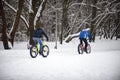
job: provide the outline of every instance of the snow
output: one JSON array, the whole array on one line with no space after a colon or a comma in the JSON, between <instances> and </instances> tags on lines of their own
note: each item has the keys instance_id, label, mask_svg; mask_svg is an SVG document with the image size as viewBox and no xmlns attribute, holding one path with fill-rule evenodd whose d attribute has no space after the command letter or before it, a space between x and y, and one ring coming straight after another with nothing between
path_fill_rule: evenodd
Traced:
<instances>
[{"instance_id":1,"label":"snow","mask_svg":"<svg viewBox=\"0 0 120 80\"><path fill-rule=\"evenodd\" d=\"M120 39L116 40L107 40L105 39L99 40L98 37L95 43L90 43L92 48L92 52L91 54L87 54L85 53L81 55L78 54L77 50L77 46L79 42L79 40L78 39L74 39L69 43L65 43L62 45L58 44L58 49L54 49L55 45L55 42L46 42L50 49L50 53L48 57L46 58L41 57L43 56L36 56L38 57L34 59L30 57L29 51L27 48L27 42L23 42L15 43L15 47L11 50L4 50L2 44L2 42L0 42L0 80L27 80L25 79L32 80L120 80L120 56Z\"/></svg>"},{"instance_id":2,"label":"snow","mask_svg":"<svg viewBox=\"0 0 120 80\"><path fill-rule=\"evenodd\" d=\"M38 21L38 17L40 17L40 14L42 10L43 5L45 1L46 0L42 0L41 4L40 5L36 15L34 21L34 27L36 24L37 19Z\"/></svg>"},{"instance_id":3,"label":"snow","mask_svg":"<svg viewBox=\"0 0 120 80\"><path fill-rule=\"evenodd\" d=\"M29 3L29 13L33 13L34 11L32 9L32 0L30 0Z\"/></svg>"}]
</instances>

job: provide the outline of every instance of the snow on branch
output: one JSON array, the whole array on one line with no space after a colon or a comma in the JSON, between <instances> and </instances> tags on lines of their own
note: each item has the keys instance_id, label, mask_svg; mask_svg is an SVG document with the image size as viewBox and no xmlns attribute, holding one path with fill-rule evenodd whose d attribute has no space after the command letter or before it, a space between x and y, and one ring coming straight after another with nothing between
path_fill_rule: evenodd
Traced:
<instances>
[{"instance_id":1,"label":"snow on branch","mask_svg":"<svg viewBox=\"0 0 120 80\"><path fill-rule=\"evenodd\" d=\"M120 2L116 4L113 8L114 9L118 6L120 5Z\"/></svg>"},{"instance_id":2,"label":"snow on branch","mask_svg":"<svg viewBox=\"0 0 120 80\"><path fill-rule=\"evenodd\" d=\"M97 5L101 5L105 3L109 4L111 2L105 1L98 1Z\"/></svg>"},{"instance_id":3,"label":"snow on branch","mask_svg":"<svg viewBox=\"0 0 120 80\"><path fill-rule=\"evenodd\" d=\"M84 19L79 27L83 25L92 15L91 13L87 18Z\"/></svg>"},{"instance_id":4,"label":"snow on branch","mask_svg":"<svg viewBox=\"0 0 120 80\"><path fill-rule=\"evenodd\" d=\"M80 7L79 11L75 14L75 17L71 23L71 26L70 29L67 32L65 32L66 34L71 33L74 27L75 23L78 17L78 15L79 15L80 11L81 11L82 7ZM80 28L84 23L86 23L90 25L89 23L86 22L91 17L91 14L88 17L83 20L80 21L81 23L80 26L78 28ZM71 7L78 4L88 5L84 3L84 0L81 3L74 3L74 4L72 4L69 8ZM79 30L79 29L76 29L76 30ZM77 33L78 31L76 31ZM82 6L82 5L81 5Z\"/></svg>"},{"instance_id":5,"label":"snow on branch","mask_svg":"<svg viewBox=\"0 0 120 80\"><path fill-rule=\"evenodd\" d=\"M15 19L13 23L13 24L9 33L9 37L11 33L12 33L15 21Z\"/></svg>"},{"instance_id":6,"label":"snow on branch","mask_svg":"<svg viewBox=\"0 0 120 80\"><path fill-rule=\"evenodd\" d=\"M29 26L29 25L26 19L21 15L20 17L23 21L25 24L28 30ZM5 4L16 13L18 11L10 5L5 1L4 2Z\"/></svg>"},{"instance_id":7,"label":"snow on branch","mask_svg":"<svg viewBox=\"0 0 120 80\"><path fill-rule=\"evenodd\" d=\"M75 3L70 6L68 7L70 8L75 5L81 5L88 6L95 7L99 10L100 10L102 9L97 6L93 5L89 5L85 3Z\"/></svg>"},{"instance_id":8,"label":"snow on branch","mask_svg":"<svg viewBox=\"0 0 120 80\"><path fill-rule=\"evenodd\" d=\"M55 10L61 11L62 10L62 6L61 8L55 8L49 1L48 6L49 4L51 8Z\"/></svg>"},{"instance_id":9,"label":"snow on branch","mask_svg":"<svg viewBox=\"0 0 120 80\"><path fill-rule=\"evenodd\" d=\"M108 19L106 18L111 14L115 14L117 12L112 11L111 13L110 11L106 13L102 13L98 15L98 16L102 17L96 21L96 29L104 19ZM119 11L119 10L118 9L118 11Z\"/></svg>"},{"instance_id":10,"label":"snow on branch","mask_svg":"<svg viewBox=\"0 0 120 80\"><path fill-rule=\"evenodd\" d=\"M15 12L17 12L17 10L10 5L4 0L3 1L4 3Z\"/></svg>"},{"instance_id":11,"label":"snow on branch","mask_svg":"<svg viewBox=\"0 0 120 80\"><path fill-rule=\"evenodd\" d=\"M40 14L42 10L44 2L46 1L44 0L43 0L39 7L39 8L35 17L34 22L34 26L35 26L37 21L41 14Z\"/></svg>"},{"instance_id":12,"label":"snow on branch","mask_svg":"<svg viewBox=\"0 0 120 80\"><path fill-rule=\"evenodd\" d=\"M79 36L80 31L79 33L78 31L78 33L70 35L69 36L65 38L65 42L68 43L74 38L80 37Z\"/></svg>"},{"instance_id":13,"label":"snow on branch","mask_svg":"<svg viewBox=\"0 0 120 80\"><path fill-rule=\"evenodd\" d=\"M108 3L105 7L107 7L111 5L113 3L117 1L118 0L113 0L113 1Z\"/></svg>"},{"instance_id":14,"label":"snow on branch","mask_svg":"<svg viewBox=\"0 0 120 80\"><path fill-rule=\"evenodd\" d=\"M29 3L29 13L33 13L34 11L32 9L32 0L30 0Z\"/></svg>"},{"instance_id":15,"label":"snow on branch","mask_svg":"<svg viewBox=\"0 0 120 80\"><path fill-rule=\"evenodd\" d=\"M26 19L21 15L20 16L20 17L24 22L26 24L27 30L29 27L29 25Z\"/></svg>"}]
</instances>

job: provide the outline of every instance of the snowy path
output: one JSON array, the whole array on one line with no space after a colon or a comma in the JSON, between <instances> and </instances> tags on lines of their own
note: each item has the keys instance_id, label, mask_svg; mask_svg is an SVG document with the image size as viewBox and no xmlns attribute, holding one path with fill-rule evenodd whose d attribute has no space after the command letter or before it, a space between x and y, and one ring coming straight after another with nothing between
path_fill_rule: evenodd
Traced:
<instances>
[{"instance_id":1,"label":"snowy path","mask_svg":"<svg viewBox=\"0 0 120 80\"><path fill-rule=\"evenodd\" d=\"M19 47L12 49L14 50L6 50L0 49L0 80L27 80L25 79L32 80L120 80L120 46L117 44L120 44L120 40L116 41L117 40L108 40L96 41L96 43L91 43L92 49L92 53L90 54L86 54L80 55L78 54L76 49L78 42L78 40L73 40L72 42L68 44L64 44L63 46L59 45L57 50L54 49L54 43L48 43L48 44L50 48L50 55L46 58L44 58L41 56L36 57L38 58L32 59L29 54L29 50L26 49L26 43L23 43L15 44ZM22 44L22 48L21 46Z\"/></svg>"}]
</instances>

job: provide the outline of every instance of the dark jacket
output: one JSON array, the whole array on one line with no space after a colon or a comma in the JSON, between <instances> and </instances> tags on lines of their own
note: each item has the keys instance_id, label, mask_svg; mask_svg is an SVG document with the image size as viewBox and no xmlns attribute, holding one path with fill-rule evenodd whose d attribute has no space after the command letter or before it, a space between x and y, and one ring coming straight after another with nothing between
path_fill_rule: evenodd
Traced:
<instances>
[{"instance_id":1,"label":"dark jacket","mask_svg":"<svg viewBox=\"0 0 120 80\"><path fill-rule=\"evenodd\" d=\"M33 36L33 37L38 38L42 38L43 34L46 38L48 42L48 37L44 31L42 30L44 29L39 28L35 30Z\"/></svg>"},{"instance_id":2,"label":"dark jacket","mask_svg":"<svg viewBox=\"0 0 120 80\"><path fill-rule=\"evenodd\" d=\"M92 37L90 33L88 32L90 31L82 30L80 33L79 38L85 38L85 40L88 36L90 40Z\"/></svg>"}]
</instances>

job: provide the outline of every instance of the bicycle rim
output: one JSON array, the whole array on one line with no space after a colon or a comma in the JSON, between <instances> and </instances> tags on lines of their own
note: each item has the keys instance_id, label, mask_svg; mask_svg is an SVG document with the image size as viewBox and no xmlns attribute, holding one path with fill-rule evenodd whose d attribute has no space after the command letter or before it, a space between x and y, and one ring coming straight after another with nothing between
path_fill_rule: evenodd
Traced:
<instances>
[{"instance_id":1,"label":"bicycle rim","mask_svg":"<svg viewBox=\"0 0 120 80\"><path fill-rule=\"evenodd\" d=\"M87 47L87 52L90 53L91 53L91 47L89 43Z\"/></svg>"},{"instance_id":2,"label":"bicycle rim","mask_svg":"<svg viewBox=\"0 0 120 80\"><path fill-rule=\"evenodd\" d=\"M36 58L38 54L38 51L36 47L34 46L33 45L30 49L30 55L32 58Z\"/></svg>"},{"instance_id":3,"label":"bicycle rim","mask_svg":"<svg viewBox=\"0 0 120 80\"><path fill-rule=\"evenodd\" d=\"M44 45L43 48L42 56L45 57L47 57L49 54L49 47L46 45Z\"/></svg>"},{"instance_id":4,"label":"bicycle rim","mask_svg":"<svg viewBox=\"0 0 120 80\"><path fill-rule=\"evenodd\" d=\"M78 52L79 54L83 54L82 45L80 43L78 46Z\"/></svg>"}]
</instances>

